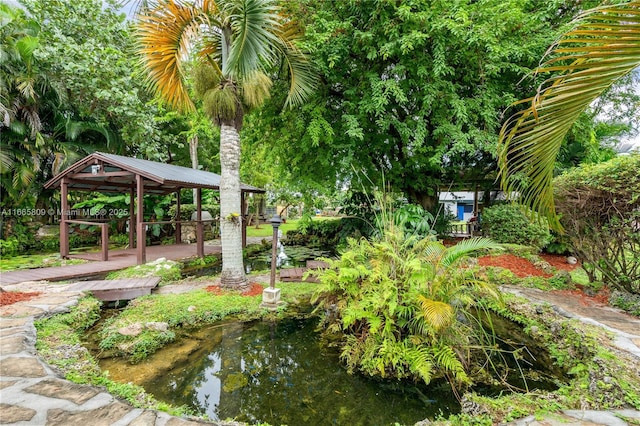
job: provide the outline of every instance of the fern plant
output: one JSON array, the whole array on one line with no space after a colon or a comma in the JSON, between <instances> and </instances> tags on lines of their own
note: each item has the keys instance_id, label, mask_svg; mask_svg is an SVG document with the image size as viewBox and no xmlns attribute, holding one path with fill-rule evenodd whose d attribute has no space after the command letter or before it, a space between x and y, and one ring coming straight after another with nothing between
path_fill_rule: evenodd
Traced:
<instances>
[{"instance_id":1,"label":"fern plant","mask_svg":"<svg viewBox=\"0 0 640 426\"><path fill-rule=\"evenodd\" d=\"M464 241L453 247L447 247L431 238L419 238L416 234L405 236L405 227L394 220L387 220L379 240L349 240L347 248L338 260L324 259L331 266L319 274L320 286L315 295L316 311L324 313L324 324L327 332L344 334L341 356L351 371L357 370L372 376L419 379L427 383L438 377L445 377L455 386L471 384L468 350L477 343L476 335L465 318L481 296L499 300L499 293L489 284L475 279L464 266L469 255L479 250L501 248L489 239L475 238Z\"/></svg>"}]
</instances>

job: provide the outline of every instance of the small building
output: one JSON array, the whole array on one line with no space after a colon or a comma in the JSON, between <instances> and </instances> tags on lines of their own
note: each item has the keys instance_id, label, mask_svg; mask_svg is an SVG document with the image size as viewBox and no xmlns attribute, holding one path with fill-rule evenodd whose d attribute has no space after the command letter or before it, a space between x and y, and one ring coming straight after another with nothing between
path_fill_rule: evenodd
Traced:
<instances>
[{"instance_id":1,"label":"small building","mask_svg":"<svg viewBox=\"0 0 640 426\"><path fill-rule=\"evenodd\" d=\"M444 206L444 211L455 216L460 221L468 221L477 214L481 210L484 203L485 192L480 191L476 192L472 191L441 191L439 195L439 203ZM491 201L505 200L504 192L500 191L489 191Z\"/></svg>"}]
</instances>

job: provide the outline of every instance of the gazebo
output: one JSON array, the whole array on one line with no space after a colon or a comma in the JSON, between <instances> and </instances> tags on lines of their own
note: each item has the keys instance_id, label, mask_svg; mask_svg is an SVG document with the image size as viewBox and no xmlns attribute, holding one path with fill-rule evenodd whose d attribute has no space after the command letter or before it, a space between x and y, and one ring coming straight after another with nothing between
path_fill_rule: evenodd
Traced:
<instances>
[{"instance_id":1,"label":"gazebo","mask_svg":"<svg viewBox=\"0 0 640 426\"><path fill-rule=\"evenodd\" d=\"M108 260L108 223L101 221L76 220L72 217L68 202L69 191L83 191L107 193L128 193L130 198L129 209L129 247L136 247L137 264L146 263L146 225L173 223L176 229L176 243L181 244L180 193L181 189L196 189L196 235L198 256L204 256L204 228L202 216L202 188L219 190L220 176L210 172L135 158L98 152L94 152L71 166L46 183L45 188L61 188L60 253L61 257L69 257L69 224L94 225L101 227L102 260ZM165 195L173 192L177 193L176 220L168 221L144 222L143 201L145 194ZM242 208L243 216L246 209L245 193L264 193L265 190L241 183ZM243 246L246 245L246 221L243 220Z\"/></svg>"}]
</instances>

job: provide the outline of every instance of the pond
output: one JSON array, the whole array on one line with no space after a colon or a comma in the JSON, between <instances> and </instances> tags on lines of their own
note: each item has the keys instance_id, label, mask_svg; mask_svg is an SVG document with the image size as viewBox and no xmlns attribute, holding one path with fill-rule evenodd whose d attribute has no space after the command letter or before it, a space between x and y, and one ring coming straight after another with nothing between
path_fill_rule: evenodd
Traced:
<instances>
[{"instance_id":1,"label":"pond","mask_svg":"<svg viewBox=\"0 0 640 426\"><path fill-rule=\"evenodd\" d=\"M460 406L447 383L434 381L429 386L402 381L379 381L357 374L349 375L340 360L337 350L328 346L316 330L317 319L243 323L227 321L196 330L186 331L179 341L166 347L141 363L133 365L116 358L100 359L100 366L114 381L137 383L158 399L176 406L185 406L212 419L232 418L252 424L262 422L293 425L367 425L412 424L426 418L433 419L441 415L446 416L459 412ZM492 321L492 327L501 337L495 344L503 349L493 363L510 365L505 376L510 384L501 386L477 386L473 391L490 397L515 388L523 390L543 389L554 390L563 379L563 372L554 368L552 360L514 323L496 316ZM515 350L517 355L510 358L509 353ZM515 358L520 359L518 364L512 363Z\"/></svg>"},{"instance_id":2,"label":"pond","mask_svg":"<svg viewBox=\"0 0 640 426\"><path fill-rule=\"evenodd\" d=\"M307 260L313 260L322 257L330 257L335 254L331 250L302 246L284 246L279 252L283 251L287 257L280 257L281 261L278 264L278 268L297 267L304 267ZM252 245L247 251L244 260L244 265L247 273L259 271L265 271L270 270L271 266L272 249L270 245ZM199 265L193 266L186 265L182 270L183 276L194 276L215 275L221 273L221 255L216 255L219 261L211 263L203 267Z\"/></svg>"},{"instance_id":3,"label":"pond","mask_svg":"<svg viewBox=\"0 0 640 426\"><path fill-rule=\"evenodd\" d=\"M103 359L100 364L113 380L139 384L158 399L177 406L184 405L213 419L232 418L250 423L266 422L276 425L367 425L412 424L428 417L457 412L460 406L446 383L432 385L428 387L398 382L383 382L348 373L340 362L337 351L326 346L314 330L317 320L288 320L279 322L225 323L198 330L175 345L167 347L143 363L131 365L116 359Z\"/></svg>"}]
</instances>

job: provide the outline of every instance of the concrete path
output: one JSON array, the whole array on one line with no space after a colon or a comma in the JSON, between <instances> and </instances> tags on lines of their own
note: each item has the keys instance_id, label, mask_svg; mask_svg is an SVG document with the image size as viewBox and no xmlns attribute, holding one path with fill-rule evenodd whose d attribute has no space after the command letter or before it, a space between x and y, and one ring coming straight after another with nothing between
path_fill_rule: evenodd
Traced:
<instances>
[{"instance_id":1,"label":"concrete path","mask_svg":"<svg viewBox=\"0 0 640 426\"><path fill-rule=\"evenodd\" d=\"M584 322L599 326L608 330L616 336L614 342L618 348L622 349L640 358L640 319L627 314L618 309L574 296L563 292L543 291L538 289L513 286L502 286L501 290L522 296L534 302L551 304L557 313L568 318L574 318Z\"/></svg>"},{"instance_id":2,"label":"concrete path","mask_svg":"<svg viewBox=\"0 0 640 426\"><path fill-rule=\"evenodd\" d=\"M42 295L32 300L0 307L0 425L62 426L71 425L102 426L137 426L240 425L235 422L206 422L201 420L177 418L159 411L137 409L115 398L103 389L85 385L78 385L63 379L60 375L38 357L35 350L36 333L33 320L68 311L75 304L82 293L69 291L69 285L54 285L46 283L22 283L5 290L42 291ZM588 316L572 312L564 296L553 302L559 311L602 326L619 334L629 346L625 349L639 357L640 329L638 320L614 310L604 309L589 309ZM600 425L621 426L627 424L619 416L640 421L640 412L633 410L620 410L612 412L568 410L541 420L530 417L510 423L515 426L564 425L577 426ZM543 301L547 299L547 293L518 288L509 288L505 290Z\"/></svg>"}]
</instances>

